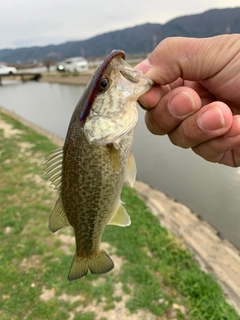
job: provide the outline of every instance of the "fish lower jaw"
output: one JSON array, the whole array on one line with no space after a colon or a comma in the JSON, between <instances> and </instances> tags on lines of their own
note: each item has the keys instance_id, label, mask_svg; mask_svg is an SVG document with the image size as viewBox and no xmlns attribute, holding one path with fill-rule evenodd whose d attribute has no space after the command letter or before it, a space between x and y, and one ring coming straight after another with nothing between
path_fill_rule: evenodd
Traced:
<instances>
[{"instance_id":1,"label":"fish lower jaw","mask_svg":"<svg viewBox=\"0 0 240 320\"><path fill-rule=\"evenodd\" d=\"M103 146L108 144L109 143L106 139L102 138L103 139L97 139L93 137L89 137L88 135L87 139L89 143L89 144L97 146Z\"/></svg>"},{"instance_id":2,"label":"fish lower jaw","mask_svg":"<svg viewBox=\"0 0 240 320\"><path fill-rule=\"evenodd\" d=\"M118 139L114 137L114 133L113 135L107 135L105 136L97 134L99 133L92 134L94 133L85 132L85 135L89 144L98 147L102 147L114 142Z\"/></svg>"}]
</instances>

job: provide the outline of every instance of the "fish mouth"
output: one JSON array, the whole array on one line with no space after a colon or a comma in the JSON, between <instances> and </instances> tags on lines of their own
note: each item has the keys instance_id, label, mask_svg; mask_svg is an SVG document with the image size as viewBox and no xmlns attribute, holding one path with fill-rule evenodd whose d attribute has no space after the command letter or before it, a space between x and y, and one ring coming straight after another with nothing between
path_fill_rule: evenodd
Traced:
<instances>
[{"instance_id":1,"label":"fish mouth","mask_svg":"<svg viewBox=\"0 0 240 320\"><path fill-rule=\"evenodd\" d=\"M115 59L115 60L111 62L114 67L121 75L126 81L125 83L126 87L130 87L134 88L131 93L135 98L137 95L137 98L142 94L147 91L151 89L151 88L154 84L154 81L149 78L145 76L141 70L135 69L128 64L125 60L121 59ZM145 87L144 91L142 88ZM128 83L129 85L126 84Z\"/></svg>"},{"instance_id":2,"label":"fish mouth","mask_svg":"<svg viewBox=\"0 0 240 320\"><path fill-rule=\"evenodd\" d=\"M137 83L141 80L135 77L137 76L131 74L125 70L120 70L120 72L124 78L125 78L132 83Z\"/></svg>"},{"instance_id":3,"label":"fish mouth","mask_svg":"<svg viewBox=\"0 0 240 320\"><path fill-rule=\"evenodd\" d=\"M145 80L148 85L148 90L154 85L154 81L144 75L141 70L138 70L131 67L126 61L122 59L121 61L121 65L119 62L119 66L115 66L119 71L124 78L130 82L134 84L136 84Z\"/></svg>"},{"instance_id":4,"label":"fish mouth","mask_svg":"<svg viewBox=\"0 0 240 320\"><path fill-rule=\"evenodd\" d=\"M106 70L112 61L117 57L121 57L124 62L125 58L125 52L121 50L113 50L105 59L102 64L98 67L96 76L92 87L89 93L89 95L86 102L84 107L80 115L80 121L81 123L85 122L86 119L90 111L90 109L94 101L96 95L97 95L99 84L103 77Z\"/></svg>"},{"instance_id":5,"label":"fish mouth","mask_svg":"<svg viewBox=\"0 0 240 320\"><path fill-rule=\"evenodd\" d=\"M140 70L134 69L125 61L125 52L121 50L113 50L110 54L104 61L101 68L104 72L106 70L108 65L116 58L118 57L119 58L118 62L114 63L114 68L119 70L119 71L123 77L132 83L135 84L140 82L144 76ZM149 86L152 86L154 82L148 78Z\"/></svg>"},{"instance_id":6,"label":"fish mouth","mask_svg":"<svg viewBox=\"0 0 240 320\"><path fill-rule=\"evenodd\" d=\"M128 64L122 56L120 57L123 59L119 59L115 64L114 62L114 68L118 70L124 78L131 82L131 83L135 84L140 82L144 76L140 70L134 69ZM117 57L118 55L114 56Z\"/></svg>"},{"instance_id":7,"label":"fish mouth","mask_svg":"<svg viewBox=\"0 0 240 320\"><path fill-rule=\"evenodd\" d=\"M80 117L80 122L85 124L86 119L90 112L90 110L98 93L102 90L104 91L109 88L103 83L104 87L101 86L101 81L104 80L105 73L109 66L110 65L117 71L122 75L122 77L131 83L139 86L144 85L146 88L145 92L149 90L153 86L154 82L150 79L143 75L142 71L132 68L125 60L125 55L124 51L120 50L113 50L105 59L102 64L98 67L97 72L94 78L93 84L90 90L84 106L81 112ZM134 95L138 94L137 90Z\"/></svg>"}]
</instances>

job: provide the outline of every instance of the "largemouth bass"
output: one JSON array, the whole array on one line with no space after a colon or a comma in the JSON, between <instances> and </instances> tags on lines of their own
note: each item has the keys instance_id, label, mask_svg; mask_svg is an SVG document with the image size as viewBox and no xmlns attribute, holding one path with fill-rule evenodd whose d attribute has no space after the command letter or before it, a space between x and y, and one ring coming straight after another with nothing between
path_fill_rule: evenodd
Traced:
<instances>
[{"instance_id":1,"label":"largemouth bass","mask_svg":"<svg viewBox=\"0 0 240 320\"><path fill-rule=\"evenodd\" d=\"M56 150L48 159L45 165L47 176L58 191L59 196L49 218L49 229L54 232L69 224L73 227L76 241L76 252L68 276L69 281L84 277L90 271L94 274L103 274L113 269L114 263L105 251L100 249L101 238L106 225L129 226L131 221L120 199L121 189L126 178L133 187L136 175L136 167L132 151L133 133L138 120L137 103L138 97L151 88L153 83L138 70L134 69L124 61L125 55L123 51L114 50L96 70L88 84L73 113L63 148Z\"/></svg>"}]
</instances>

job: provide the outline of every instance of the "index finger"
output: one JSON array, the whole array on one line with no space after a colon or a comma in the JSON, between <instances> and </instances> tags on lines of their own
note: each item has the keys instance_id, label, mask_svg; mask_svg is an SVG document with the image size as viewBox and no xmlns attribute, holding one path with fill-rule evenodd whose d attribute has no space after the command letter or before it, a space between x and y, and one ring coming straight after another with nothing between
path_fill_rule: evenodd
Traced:
<instances>
[{"instance_id":1,"label":"index finger","mask_svg":"<svg viewBox=\"0 0 240 320\"><path fill-rule=\"evenodd\" d=\"M186 80L192 80L199 81L204 80L214 75L218 72L236 55L236 51L239 51L239 45L235 45L239 39L239 35L223 35L215 37L198 39L192 38L173 37L164 39L153 51L146 60L140 63L136 68L141 70L151 79L157 83L164 85L171 83L179 78Z\"/></svg>"}]
</instances>

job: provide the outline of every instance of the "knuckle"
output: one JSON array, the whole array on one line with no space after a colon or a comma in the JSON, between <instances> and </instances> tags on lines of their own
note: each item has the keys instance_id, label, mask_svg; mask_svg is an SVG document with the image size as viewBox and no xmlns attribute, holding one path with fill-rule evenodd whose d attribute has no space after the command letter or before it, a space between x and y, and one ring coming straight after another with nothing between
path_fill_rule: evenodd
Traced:
<instances>
[{"instance_id":1,"label":"knuckle","mask_svg":"<svg viewBox=\"0 0 240 320\"><path fill-rule=\"evenodd\" d=\"M172 143L177 146L184 148L184 149L191 148L198 144L191 133L190 130L187 130L186 126L181 126L181 124L178 128L170 133L169 134L169 138Z\"/></svg>"},{"instance_id":2,"label":"knuckle","mask_svg":"<svg viewBox=\"0 0 240 320\"><path fill-rule=\"evenodd\" d=\"M186 149L190 148L191 147L187 145L189 144L183 139L183 137L177 135L172 133L169 133L168 135L170 140L173 145Z\"/></svg>"},{"instance_id":3,"label":"knuckle","mask_svg":"<svg viewBox=\"0 0 240 320\"><path fill-rule=\"evenodd\" d=\"M215 151L207 144L209 143L204 143L197 145L198 146L192 148L193 152L201 157L205 160L213 163L217 163L221 161L223 154Z\"/></svg>"}]
</instances>

